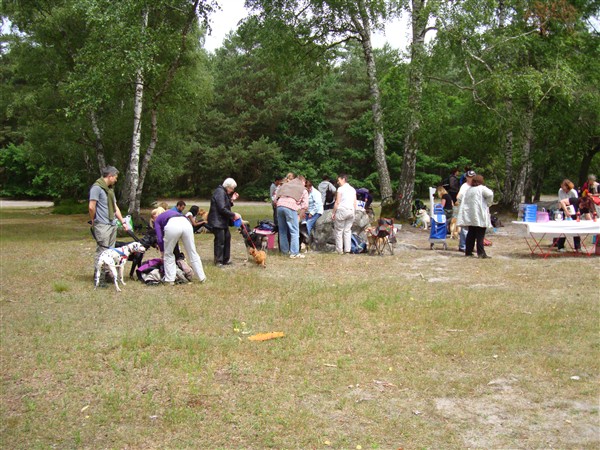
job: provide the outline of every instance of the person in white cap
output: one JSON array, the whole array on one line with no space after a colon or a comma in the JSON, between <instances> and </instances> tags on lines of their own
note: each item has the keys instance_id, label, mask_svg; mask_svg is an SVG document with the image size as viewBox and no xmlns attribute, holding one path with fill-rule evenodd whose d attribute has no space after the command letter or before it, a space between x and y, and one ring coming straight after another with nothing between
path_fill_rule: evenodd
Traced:
<instances>
[{"instance_id":1,"label":"person in white cap","mask_svg":"<svg viewBox=\"0 0 600 450\"><path fill-rule=\"evenodd\" d=\"M465 244L465 256L469 257L474 256L473 251L476 243L477 256L484 259L491 257L486 254L484 246L486 229L491 227L491 221L489 212L489 208L492 204L494 195L492 190L485 186L484 179L481 175L476 175L472 177L471 186L465 193L461 200L457 221L457 226L468 226L468 231Z\"/></svg>"},{"instance_id":2,"label":"person in white cap","mask_svg":"<svg viewBox=\"0 0 600 450\"><path fill-rule=\"evenodd\" d=\"M468 170L465 174L465 182L461 186L457 195L457 200L455 206L456 211L454 211L453 217L457 217L460 210L461 200L466 192L471 186L473 178L476 174L474 170ZM468 226L462 226L459 235L459 251L464 252L466 244L466 238L468 231Z\"/></svg>"}]
</instances>

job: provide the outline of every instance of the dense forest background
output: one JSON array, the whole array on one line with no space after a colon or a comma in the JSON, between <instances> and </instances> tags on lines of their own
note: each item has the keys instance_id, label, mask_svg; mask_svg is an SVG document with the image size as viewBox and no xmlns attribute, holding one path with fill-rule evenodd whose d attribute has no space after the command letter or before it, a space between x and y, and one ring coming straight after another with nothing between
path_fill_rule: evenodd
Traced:
<instances>
[{"instance_id":1,"label":"dense forest background","mask_svg":"<svg viewBox=\"0 0 600 450\"><path fill-rule=\"evenodd\" d=\"M322 176L347 172L354 187L368 187L378 198L399 198L398 215L407 215L409 202L446 178L451 168L469 165L483 174L502 205L514 209L523 198L529 201L544 193L556 193L563 177L580 184L589 172L600 173L600 37L598 27L599 2L592 0L449 0L246 0L252 14L211 54L202 47L219 1L143 0L2 0L0 8L3 30L0 52L0 195L25 198L84 199L103 165L110 164L122 170L117 192L123 208L133 214L157 196L206 197L228 175L235 178L244 199L265 199L273 176L295 171L318 183ZM406 53L388 47L373 50L370 35L400 13L410 18L410 30L398 29L397 33L413 35Z\"/></svg>"}]
</instances>

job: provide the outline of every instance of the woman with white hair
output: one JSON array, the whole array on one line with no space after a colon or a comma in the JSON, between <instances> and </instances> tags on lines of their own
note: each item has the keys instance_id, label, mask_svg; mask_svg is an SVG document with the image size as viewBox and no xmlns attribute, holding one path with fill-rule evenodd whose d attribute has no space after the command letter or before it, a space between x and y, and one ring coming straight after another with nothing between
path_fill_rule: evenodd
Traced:
<instances>
[{"instance_id":1,"label":"woman with white hair","mask_svg":"<svg viewBox=\"0 0 600 450\"><path fill-rule=\"evenodd\" d=\"M231 235L229 229L230 223L240 218L240 215L231 211L232 204L239 196L235 191L237 184L233 178L226 178L222 184L216 188L212 195L210 208L208 216L208 224L215 236L214 243L214 261L216 266L220 267L231 264L230 255Z\"/></svg>"}]
</instances>

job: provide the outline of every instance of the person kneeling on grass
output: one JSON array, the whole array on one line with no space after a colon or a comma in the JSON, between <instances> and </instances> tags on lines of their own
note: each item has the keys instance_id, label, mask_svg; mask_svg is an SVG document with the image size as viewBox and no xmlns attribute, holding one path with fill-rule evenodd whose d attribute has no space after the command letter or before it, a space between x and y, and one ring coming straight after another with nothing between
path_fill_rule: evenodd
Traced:
<instances>
[{"instance_id":1,"label":"person kneeling on grass","mask_svg":"<svg viewBox=\"0 0 600 450\"><path fill-rule=\"evenodd\" d=\"M199 206L193 205L185 215L185 216L190 222L193 228L194 233L198 233L200 231L204 228L207 228L207 221L203 220L197 221L196 219L199 212Z\"/></svg>"}]
</instances>

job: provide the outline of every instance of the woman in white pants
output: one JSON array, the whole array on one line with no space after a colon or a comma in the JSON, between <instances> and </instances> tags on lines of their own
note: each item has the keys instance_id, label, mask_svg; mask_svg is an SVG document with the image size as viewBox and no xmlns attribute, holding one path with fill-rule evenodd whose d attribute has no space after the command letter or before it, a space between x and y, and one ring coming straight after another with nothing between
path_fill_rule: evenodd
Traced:
<instances>
[{"instance_id":1,"label":"woman in white pants","mask_svg":"<svg viewBox=\"0 0 600 450\"><path fill-rule=\"evenodd\" d=\"M206 276L204 272L201 260L196 250L194 238L193 227L187 218L177 211L170 210L159 213L158 208L152 212L152 216L157 237L157 242L163 256L165 275L165 282L170 284L174 283L176 276L176 263L173 251L180 238L189 257L189 261L194 273L199 279L202 284L206 281Z\"/></svg>"},{"instance_id":2,"label":"woman in white pants","mask_svg":"<svg viewBox=\"0 0 600 450\"><path fill-rule=\"evenodd\" d=\"M351 230L357 207L357 203L356 190L348 183L346 174L340 174L337 179L338 187L336 194L336 200L334 205L332 218L334 222L335 239L336 245L336 250L338 254L350 253L351 249L351 238L352 234Z\"/></svg>"}]
</instances>

